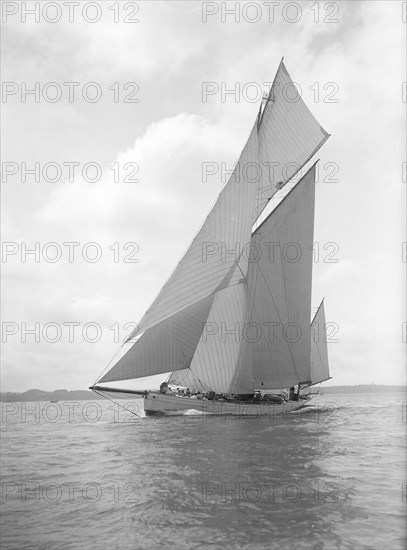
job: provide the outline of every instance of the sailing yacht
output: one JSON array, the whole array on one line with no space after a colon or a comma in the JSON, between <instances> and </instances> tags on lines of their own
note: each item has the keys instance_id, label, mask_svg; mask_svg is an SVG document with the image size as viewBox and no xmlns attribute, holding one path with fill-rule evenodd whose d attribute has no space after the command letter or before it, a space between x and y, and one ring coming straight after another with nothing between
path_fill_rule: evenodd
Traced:
<instances>
[{"instance_id":1,"label":"sailing yacht","mask_svg":"<svg viewBox=\"0 0 407 550\"><path fill-rule=\"evenodd\" d=\"M110 397L143 397L145 414L182 414L193 409L203 414L262 415L279 415L302 408L308 402L299 395L301 390L329 379L324 306L322 302L311 322L311 302L314 225L316 162L312 165L279 203L268 213L271 198L297 175L329 137L311 113L299 93L293 99L294 84L282 60L268 95L262 102L248 139L234 170L209 214L183 257L132 334L128 338L111 364L90 389ZM168 375L161 387L148 390L126 389L127 382L159 374ZM108 385L119 382L121 387Z\"/></svg>"}]
</instances>

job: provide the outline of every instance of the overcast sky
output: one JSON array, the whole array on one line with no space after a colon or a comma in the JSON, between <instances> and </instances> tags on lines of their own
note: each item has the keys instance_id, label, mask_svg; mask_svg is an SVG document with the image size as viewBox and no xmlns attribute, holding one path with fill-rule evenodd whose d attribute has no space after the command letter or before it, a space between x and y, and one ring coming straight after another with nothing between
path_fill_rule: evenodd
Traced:
<instances>
[{"instance_id":1,"label":"overcast sky","mask_svg":"<svg viewBox=\"0 0 407 550\"><path fill-rule=\"evenodd\" d=\"M85 388L93 383L132 328L140 319L183 254L223 186L221 173L202 178L202 163L215 162L231 168L245 144L260 103L256 98L272 82L282 55L293 80L300 85L303 98L322 126L333 135L319 152L320 174L316 189L316 208L313 307L325 296L326 320L337 325L336 343L329 344L332 384L405 384L402 324L405 319L405 287L403 263L405 184L401 183L405 144L402 87L406 58L402 3L389 1L276 3L274 9L266 3L240 2L239 16L224 13L236 4L165 1L116 3L108 1L72 7L42 2L38 15L23 14L20 2L3 2L3 135L3 247L3 340L2 391L23 391L28 389ZM238 96L220 94L222 89L237 87ZM39 256L23 255L38 242ZM31 169L39 162L39 178L23 169ZM213 93L203 100L202 86L209 86ZM37 86L38 97L24 92ZM37 334L24 332L37 326ZM102 258L92 263L97 251Z\"/></svg>"}]
</instances>

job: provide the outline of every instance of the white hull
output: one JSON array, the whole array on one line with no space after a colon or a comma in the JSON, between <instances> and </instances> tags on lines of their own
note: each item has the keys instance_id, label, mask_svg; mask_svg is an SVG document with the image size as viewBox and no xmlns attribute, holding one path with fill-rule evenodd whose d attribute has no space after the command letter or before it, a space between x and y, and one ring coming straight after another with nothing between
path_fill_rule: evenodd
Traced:
<instances>
[{"instance_id":1,"label":"white hull","mask_svg":"<svg viewBox=\"0 0 407 550\"><path fill-rule=\"evenodd\" d=\"M304 407L308 403L304 400L296 401L290 401L285 403L279 404L267 402L230 402L218 400L203 400L172 395L162 394L158 392L150 392L143 398L145 415L166 415L183 414L187 411L195 412L196 414L229 415L245 417L246 416L252 417L267 416L271 417L284 415L292 412Z\"/></svg>"}]
</instances>

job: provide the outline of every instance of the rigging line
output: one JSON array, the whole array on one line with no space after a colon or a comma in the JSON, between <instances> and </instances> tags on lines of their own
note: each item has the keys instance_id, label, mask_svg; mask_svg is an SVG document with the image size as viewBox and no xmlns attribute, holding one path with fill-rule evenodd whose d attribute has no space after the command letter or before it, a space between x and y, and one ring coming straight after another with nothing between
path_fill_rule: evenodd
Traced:
<instances>
[{"instance_id":1,"label":"rigging line","mask_svg":"<svg viewBox=\"0 0 407 550\"><path fill-rule=\"evenodd\" d=\"M189 366L190 374L192 376L192 380L193 382L196 381L208 391L213 391L211 387L200 379L193 371Z\"/></svg>"},{"instance_id":2,"label":"rigging line","mask_svg":"<svg viewBox=\"0 0 407 550\"><path fill-rule=\"evenodd\" d=\"M238 262L240 262L241 254L237 260L236 259L236 264L238 268L242 275L244 281L247 286L248 284L247 278L246 276L243 272ZM237 284L239 283L234 283ZM229 285L232 286L234 285Z\"/></svg>"},{"instance_id":3,"label":"rigging line","mask_svg":"<svg viewBox=\"0 0 407 550\"><path fill-rule=\"evenodd\" d=\"M206 391L213 391L213 388L212 388L207 384L201 380L198 376L196 376L192 370L191 368L191 372L192 378L196 380L200 385L204 387Z\"/></svg>"},{"instance_id":4,"label":"rigging line","mask_svg":"<svg viewBox=\"0 0 407 550\"><path fill-rule=\"evenodd\" d=\"M315 313L313 318L311 322L311 328L312 326L312 325L316 319L317 315L323 304L325 298L323 298L321 302L317 308L316 313Z\"/></svg>"},{"instance_id":5,"label":"rigging line","mask_svg":"<svg viewBox=\"0 0 407 550\"><path fill-rule=\"evenodd\" d=\"M180 371L174 371L173 374L176 372L177 372L177 376L179 376L177 386L181 386L183 385L188 388L189 384L185 384L186 379L188 383L187 377L189 374L189 372L183 372L182 370ZM189 366L187 370L188 371L190 371L191 370Z\"/></svg>"},{"instance_id":6,"label":"rigging line","mask_svg":"<svg viewBox=\"0 0 407 550\"><path fill-rule=\"evenodd\" d=\"M178 379L176 385L179 386L183 386L188 387L190 386L189 382L187 378L191 369L188 367L184 373L184 370L178 371L174 371L171 375L171 378L175 373L176 372L177 374Z\"/></svg>"},{"instance_id":7,"label":"rigging line","mask_svg":"<svg viewBox=\"0 0 407 550\"><path fill-rule=\"evenodd\" d=\"M93 391L104 398L105 399L107 399L114 403L128 412L136 416L141 419L142 417L135 412L128 409L112 399L107 395L103 395L102 393L97 390L93 389L92 391Z\"/></svg>"},{"instance_id":8,"label":"rigging line","mask_svg":"<svg viewBox=\"0 0 407 550\"><path fill-rule=\"evenodd\" d=\"M120 351L124 346L126 342L124 342L120 347L114 354L113 356L96 379L94 383L94 385L97 383L100 378L101 378L108 368ZM123 356L124 358L124 355Z\"/></svg>"},{"instance_id":9,"label":"rigging line","mask_svg":"<svg viewBox=\"0 0 407 550\"><path fill-rule=\"evenodd\" d=\"M195 382L197 382L207 391L213 391L213 388L212 388L198 377L191 368L192 367L188 367L188 372L183 373L179 378L180 382L180 383L176 385L184 385L187 387L191 386L192 387ZM188 375L190 375L192 379L187 380L188 384L185 384L187 374ZM178 373L181 371L173 371ZM192 384L188 383L192 381Z\"/></svg>"},{"instance_id":10,"label":"rigging line","mask_svg":"<svg viewBox=\"0 0 407 550\"><path fill-rule=\"evenodd\" d=\"M212 387L211 387L200 379L201 378L197 378L198 382L208 391L214 391Z\"/></svg>"}]
</instances>

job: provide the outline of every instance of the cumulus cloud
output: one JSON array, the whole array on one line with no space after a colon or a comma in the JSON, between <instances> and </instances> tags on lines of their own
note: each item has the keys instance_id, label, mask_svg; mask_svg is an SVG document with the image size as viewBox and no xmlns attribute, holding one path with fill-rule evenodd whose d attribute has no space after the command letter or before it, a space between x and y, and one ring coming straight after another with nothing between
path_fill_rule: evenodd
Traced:
<instances>
[{"instance_id":1,"label":"cumulus cloud","mask_svg":"<svg viewBox=\"0 0 407 550\"><path fill-rule=\"evenodd\" d=\"M29 329L37 322L43 326L51 322L63 327L62 339L53 346L61 351L58 365L54 365L56 354L46 354L54 334L50 328L50 338L40 333L39 342L32 346L35 336L27 336L28 345L21 345L20 333L8 339L7 356L10 365L22 375L34 349L41 353L41 369L52 368L53 376L49 382L69 370L73 344L67 341L69 327L64 327L64 320L80 323L75 344L83 365L90 361L96 344L85 342L80 331L88 322L97 322L109 337L112 354L114 332L108 328L116 322L123 326L126 322L138 320L179 259L222 187L221 176L213 177L204 182L202 178L202 163L205 159L228 158L232 153L226 130L195 115L180 114L151 125L129 150L119 153L113 164L118 168L119 181L114 181L116 173L107 166L99 182L90 184L79 175L74 181L67 181L51 193L45 204L33 214L34 223L29 229L8 227L7 238L17 246L18 251L9 255L4 271L10 283L10 294L4 305L10 322L21 319ZM38 242L38 264L34 255L23 255L23 249L34 250ZM139 181L123 182L124 176L133 172L134 166L140 169L131 177ZM99 249L101 254L99 262L88 261L96 257ZM13 364L17 356L21 357L18 366ZM106 352L106 346L99 346L99 352ZM129 162L131 170L123 170ZM52 261L60 253L59 262Z\"/></svg>"},{"instance_id":2,"label":"cumulus cloud","mask_svg":"<svg viewBox=\"0 0 407 550\"><path fill-rule=\"evenodd\" d=\"M294 24L281 18L282 3L272 24L265 13L257 23L222 21L219 14L202 23L200 10L189 2L140 3L139 24L113 24L111 11L107 11L99 23L20 23L18 17L9 18L3 39L8 48L4 66L7 80L32 82L97 81L103 89L103 99L94 105L81 100L71 103L65 98L57 104L29 101L22 103L18 94L7 102L3 124L9 135L5 160L32 162L98 162L103 173L97 183L88 183L79 173L71 183L65 175L59 182L19 183L20 173L3 186L3 238L18 244L18 251L3 264L6 289L2 319L19 324L80 322L79 337L69 343L67 328L59 342L35 341L31 335L22 344L20 335L8 337L3 372L5 390L85 386L94 380L120 344L115 335L115 321L120 325L120 341L129 331L124 324L138 321L180 258L208 212L223 184L219 173L202 182L202 161L225 162L229 168L238 158L259 106L239 96L222 101L220 91L202 102L202 81L227 85L271 82L282 55L313 113L333 136L320 152L320 179L318 183L315 238L321 245L331 242L339 244L338 263L314 263L313 306L325 295L327 318L339 324L339 342L330 348L333 383L396 383L402 380L400 241L403 215L399 168L404 159L401 120L402 41L404 31L399 3L374 2L339 3L338 23L324 23L325 11L316 24L314 2L303 2L301 19ZM21 260L21 243L44 245L52 241L60 245L64 255L59 262ZM113 103L109 87L114 82L136 82L141 86L138 104ZM84 324L97 322L104 331L100 341L92 344L81 334ZM103 251L100 261L92 263L82 257L84 243L97 242ZM63 242L79 242L74 262L69 262ZM138 165L137 182L122 182L133 162ZM328 163L337 163L336 183L329 180ZM337 85L333 103L328 101L329 82ZM131 252L139 262L125 263L122 259ZM120 166L120 181L115 183L113 165ZM126 243L135 243L139 249L123 248Z\"/></svg>"}]
</instances>

